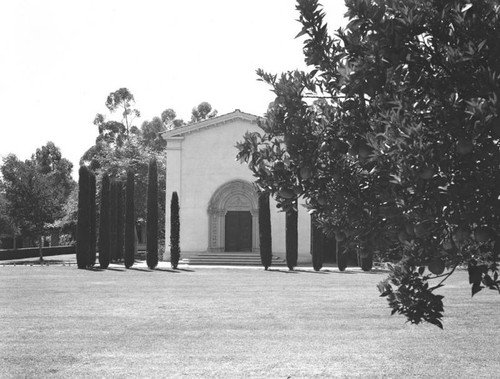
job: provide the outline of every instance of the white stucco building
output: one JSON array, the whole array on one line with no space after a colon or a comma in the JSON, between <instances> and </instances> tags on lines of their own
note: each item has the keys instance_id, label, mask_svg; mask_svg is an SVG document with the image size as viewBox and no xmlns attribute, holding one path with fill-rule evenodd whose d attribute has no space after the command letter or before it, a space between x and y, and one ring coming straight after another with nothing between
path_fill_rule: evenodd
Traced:
<instances>
[{"instance_id":1,"label":"white stucco building","mask_svg":"<svg viewBox=\"0 0 500 379\"><path fill-rule=\"evenodd\" d=\"M243 140L243 135L248 131L262 131L256 122L259 117L236 110L232 112L197 123L164 132L161 136L167 141L166 188L166 229L167 246L170 233L170 200L174 191L178 192L180 207L180 238L181 256L214 252L226 253L243 252L259 252L258 213L258 196L252 184L254 179L251 172L247 166L236 161L237 150L235 146L236 142ZM279 211L271 199L271 215L273 255L285 257L285 214ZM299 234L299 263L311 262L310 247L310 217L304 208L299 206L298 222Z\"/></svg>"}]
</instances>

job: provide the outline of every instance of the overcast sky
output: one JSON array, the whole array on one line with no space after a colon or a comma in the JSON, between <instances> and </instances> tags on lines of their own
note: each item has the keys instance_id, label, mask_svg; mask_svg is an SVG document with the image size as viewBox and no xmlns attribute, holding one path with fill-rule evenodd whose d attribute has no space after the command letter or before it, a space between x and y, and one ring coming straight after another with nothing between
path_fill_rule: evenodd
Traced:
<instances>
[{"instance_id":1,"label":"overcast sky","mask_svg":"<svg viewBox=\"0 0 500 379\"><path fill-rule=\"evenodd\" d=\"M21 159L28 159L35 150L51 140L74 165L74 175L81 155L94 143L97 131L92 122L96 113L107 113L104 103L108 94L122 87L128 88L135 95L136 105L143 115L136 125L161 114L164 109L173 108L181 119L189 120L191 108L203 101L207 101L222 114L238 110L262 116L273 97L268 86L258 80L254 70L261 68L273 74L304 67L301 40L293 39L300 29L294 0L159 0L155 1L101 0L17 0L0 3L0 102L1 110L0 157L13 153ZM324 0L328 22L331 32L344 24L344 0Z\"/></svg>"}]
</instances>

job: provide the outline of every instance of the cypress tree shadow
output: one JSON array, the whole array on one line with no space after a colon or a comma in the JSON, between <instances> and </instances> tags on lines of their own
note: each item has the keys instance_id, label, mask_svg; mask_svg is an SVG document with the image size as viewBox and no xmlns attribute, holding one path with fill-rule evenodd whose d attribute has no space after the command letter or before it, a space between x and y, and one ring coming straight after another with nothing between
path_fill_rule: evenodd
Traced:
<instances>
[{"instance_id":1,"label":"cypress tree shadow","mask_svg":"<svg viewBox=\"0 0 500 379\"><path fill-rule=\"evenodd\" d=\"M278 269L274 269L270 268L267 270L265 271L276 272L291 274L297 274L297 271L294 270L294 271Z\"/></svg>"},{"instance_id":2,"label":"cypress tree shadow","mask_svg":"<svg viewBox=\"0 0 500 379\"><path fill-rule=\"evenodd\" d=\"M126 270L138 271L145 272L151 272L156 271L148 268L146 268L130 267Z\"/></svg>"},{"instance_id":3,"label":"cypress tree shadow","mask_svg":"<svg viewBox=\"0 0 500 379\"><path fill-rule=\"evenodd\" d=\"M0 264L4 266L19 265L38 265L36 266L53 265L64 264L68 265L70 264L63 260L52 260L44 259L41 263L38 259L36 260L28 260L8 261L9 260L4 261L0 261Z\"/></svg>"},{"instance_id":4,"label":"cypress tree shadow","mask_svg":"<svg viewBox=\"0 0 500 379\"><path fill-rule=\"evenodd\" d=\"M90 267L86 268L87 271L96 272L102 272L107 270L105 269L104 269L98 266L93 266L95 267Z\"/></svg>"},{"instance_id":5,"label":"cypress tree shadow","mask_svg":"<svg viewBox=\"0 0 500 379\"><path fill-rule=\"evenodd\" d=\"M345 270L345 271L327 270L324 270L322 271L334 274L355 274L359 272L349 271Z\"/></svg>"},{"instance_id":6,"label":"cypress tree shadow","mask_svg":"<svg viewBox=\"0 0 500 379\"><path fill-rule=\"evenodd\" d=\"M183 268L176 268L177 271L193 272L195 272L197 271L189 269Z\"/></svg>"},{"instance_id":7,"label":"cypress tree shadow","mask_svg":"<svg viewBox=\"0 0 500 379\"><path fill-rule=\"evenodd\" d=\"M107 270L110 271L118 271L122 272L126 270L125 269L117 268L106 267L108 268L104 269L102 270L105 271Z\"/></svg>"},{"instance_id":8,"label":"cypress tree shadow","mask_svg":"<svg viewBox=\"0 0 500 379\"><path fill-rule=\"evenodd\" d=\"M172 273L181 273L178 271L179 269L176 270L172 269L156 268L154 271L158 271Z\"/></svg>"},{"instance_id":9,"label":"cypress tree shadow","mask_svg":"<svg viewBox=\"0 0 500 379\"><path fill-rule=\"evenodd\" d=\"M326 270L320 271L314 271L306 270L294 269L295 272L307 273L318 274L328 274L331 272L329 271L324 271Z\"/></svg>"}]
</instances>

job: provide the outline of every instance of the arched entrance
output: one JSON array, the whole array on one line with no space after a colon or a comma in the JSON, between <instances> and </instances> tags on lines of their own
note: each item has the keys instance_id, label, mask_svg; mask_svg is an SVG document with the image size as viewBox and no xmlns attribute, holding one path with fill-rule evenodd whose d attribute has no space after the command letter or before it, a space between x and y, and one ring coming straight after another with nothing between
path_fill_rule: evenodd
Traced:
<instances>
[{"instance_id":1,"label":"arched entrance","mask_svg":"<svg viewBox=\"0 0 500 379\"><path fill-rule=\"evenodd\" d=\"M209 226L209 232L208 251L214 252L235 251L248 251L259 252L258 225L258 199L257 194L251 183L241 180L234 180L223 185L216 190L211 199L208 206Z\"/></svg>"}]
</instances>

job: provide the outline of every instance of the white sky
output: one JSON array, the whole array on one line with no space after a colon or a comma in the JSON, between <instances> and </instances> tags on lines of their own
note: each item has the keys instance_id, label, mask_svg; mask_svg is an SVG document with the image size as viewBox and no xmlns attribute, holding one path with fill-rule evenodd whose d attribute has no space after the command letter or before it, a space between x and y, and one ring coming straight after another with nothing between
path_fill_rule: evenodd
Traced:
<instances>
[{"instance_id":1,"label":"white sky","mask_svg":"<svg viewBox=\"0 0 500 379\"><path fill-rule=\"evenodd\" d=\"M273 96L267 85L258 81L255 71L258 67L272 73L304 68L301 39L294 39L300 28L294 0L143 0L139 1L121 0L15 0L0 3L0 105L1 109L0 158L12 153L25 160L47 141L53 141L61 150L63 156L73 162L75 175L81 155L94 143L98 131L92 122L96 113L107 113L104 103L109 93L125 86L132 92L143 117L134 124L159 116L165 108L173 108L181 119L189 120L192 107L206 100L222 114L238 110L262 116ZM331 33L344 23L343 18L345 11L343 0L323 0Z\"/></svg>"}]
</instances>

